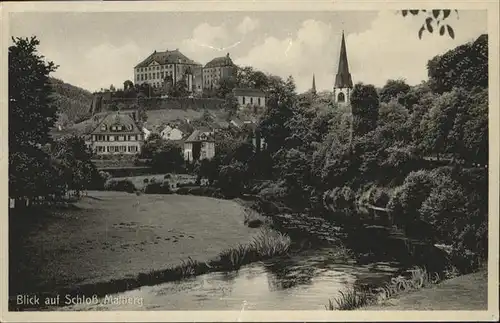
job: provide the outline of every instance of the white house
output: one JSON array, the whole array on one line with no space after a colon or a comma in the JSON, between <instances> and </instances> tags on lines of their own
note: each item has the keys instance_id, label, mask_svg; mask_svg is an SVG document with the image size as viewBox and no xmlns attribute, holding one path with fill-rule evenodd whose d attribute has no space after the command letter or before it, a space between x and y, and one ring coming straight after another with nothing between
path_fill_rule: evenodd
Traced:
<instances>
[{"instance_id":1,"label":"white house","mask_svg":"<svg viewBox=\"0 0 500 323\"><path fill-rule=\"evenodd\" d=\"M160 133L161 137L166 140L180 140L182 139L184 134L183 133L180 129L167 125Z\"/></svg>"},{"instance_id":2,"label":"white house","mask_svg":"<svg viewBox=\"0 0 500 323\"><path fill-rule=\"evenodd\" d=\"M212 159L215 155L215 141L212 135L208 135L203 132L199 130L195 130L186 140L184 143L184 158L186 161L190 161L208 159Z\"/></svg>"},{"instance_id":3,"label":"white house","mask_svg":"<svg viewBox=\"0 0 500 323\"><path fill-rule=\"evenodd\" d=\"M265 108L266 106L266 96L264 92L258 89L238 88L233 89L233 93L236 98L238 102L239 108L242 109L248 106L252 106L256 107Z\"/></svg>"}]
</instances>

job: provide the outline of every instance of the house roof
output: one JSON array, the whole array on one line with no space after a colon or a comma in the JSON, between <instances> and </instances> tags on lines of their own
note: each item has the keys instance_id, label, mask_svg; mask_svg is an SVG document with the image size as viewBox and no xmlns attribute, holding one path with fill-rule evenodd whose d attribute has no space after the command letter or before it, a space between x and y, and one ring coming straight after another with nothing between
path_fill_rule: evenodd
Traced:
<instances>
[{"instance_id":1,"label":"house roof","mask_svg":"<svg viewBox=\"0 0 500 323\"><path fill-rule=\"evenodd\" d=\"M203 132L199 130L195 130L185 141L185 143L193 142L197 142L208 141L213 142L214 140L212 136L208 136L203 133Z\"/></svg>"},{"instance_id":2,"label":"house roof","mask_svg":"<svg viewBox=\"0 0 500 323\"><path fill-rule=\"evenodd\" d=\"M155 51L144 60L134 67L137 68L146 67L150 65L152 62L156 62L161 65L170 64L175 64L182 63L180 64L200 65L183 54L177 49L175 50L167 50L163 52L159 52Z\"/></svg>"},{"instance_id":3,"label":"house roof","mask_svg":"<svg viewBox=\"0 0 500 323\"><path fill-rule=\"evenodd\" d=\"M265 97L266 95L263 91L259 89L245 88L234 88L233 90L233 94L236 96L250 96Z\"/></svg>"},{"instance_id":4,"label":"house roof","mask_svg":"<svg viewBox=\"0 0 500 323\"><path fill-rule=\"evenodd\" d=\"M123 125L127 131L124 131L124 133L134 133L139 134L141 132L134 121L130 115L117 112L107 114L92 132L92 134L110 133L109 127L115 124ZM101 131L101 127L103 124L107 126L105 131ZM130 126L131 130L127 130Z\"/></svg>"},{"instance_id":5,"label":"house roof","mask_svg":"<svg viewBox=\"0 0 500 323\"><path fill-rule=\"evenodd\" d=\"M219 67L230 66L234 66L234 64L230 57L229 58L229 54L225 55L227 56L219 57L215 58L208 62L205 66L205 68Z\"/></svg>"}]
</instances>

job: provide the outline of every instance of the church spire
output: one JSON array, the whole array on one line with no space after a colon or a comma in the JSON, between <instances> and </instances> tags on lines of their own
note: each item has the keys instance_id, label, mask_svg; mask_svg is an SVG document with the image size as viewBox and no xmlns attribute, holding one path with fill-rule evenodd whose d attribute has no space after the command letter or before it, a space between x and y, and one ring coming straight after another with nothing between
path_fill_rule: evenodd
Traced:
<instances>
[{"instance_id":1,"label":"church spire","mask_svg":"<svg viewBox=\"0 0 500 323\"><path fill-rule=\"evenodd\" d=\"M313 74L312 84L312 88L311 90L313 94L316 94L316 88L315 79L315 75Z\"/></svg>"},{"instance_id":2,"label":"church spire","mask_svg":"<svg viewBox=\"0 0 500 323\"><path fill-rule=\"evenodd\" d=\"M335 88L353 88L353 85L351 75L349 71L347 56L346 46L345 42L344 31L342 31L342 36L340 54L339 61L338 70L335 81Z\"/></svg>"}]
</instances>

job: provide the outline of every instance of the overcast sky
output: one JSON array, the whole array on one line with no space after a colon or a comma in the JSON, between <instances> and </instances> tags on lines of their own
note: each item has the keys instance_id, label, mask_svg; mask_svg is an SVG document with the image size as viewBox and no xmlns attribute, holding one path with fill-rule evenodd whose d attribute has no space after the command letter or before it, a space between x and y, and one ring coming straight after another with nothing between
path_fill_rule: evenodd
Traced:
<instances>
[{"instance_id":1,"label":"overcast sky","mask_svg":"<svg viewBox=\"0 0 500 323\"><path fill-rule=\"evenodd\" d=\"M487 11L470 11L460 10L458 18L454 13L448 18L456 33L455 41L446 36L424 34L421 41L416 34L422 23L423 17L403 17L392 11L369 12L365 11L311 12L215 12L73 13L12 13L10 17L10 34L15 37L27 37L35 34L41 41L40 53L60 66L54 76L91 91L112 85L122 86L124 80L133 78L133 67L155 50L160 51L177 48L190 58L204 64L214 57L225 55L228 51L236 64L250 65L258 69L285 77L292 74L300 92L310 88L314 72L318 90L330 90L337 69L341 30L345 29L348 59L353 81L381 86L389 79L404 78L409 84L416 84L427 78L426 62L433 57L468 41L474 40L481 34L487 32Z\"/></svg>"}]
</instances>

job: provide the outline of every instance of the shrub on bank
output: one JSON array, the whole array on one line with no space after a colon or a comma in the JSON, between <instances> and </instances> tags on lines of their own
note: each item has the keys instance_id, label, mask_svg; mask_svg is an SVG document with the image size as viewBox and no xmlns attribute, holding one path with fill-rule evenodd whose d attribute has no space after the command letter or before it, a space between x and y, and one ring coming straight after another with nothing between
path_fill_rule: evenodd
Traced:
<instances>
[{"instance_id":1,"label":"shrub on bank","mask_svg":"<svg viewBox=\"0 0 500 323\"><path fill-rule=\"evenodd\" d=\"M168 181L165 181L161 183L155 182L151 182L147 185L145 186L144 191L145 194L172 194L172 189L171 191L170 185Z\"/></svg>"},{"instance_id":2,"label":"shrub on bank","mask_svg":"<svg viewBox=\"0 0 500 323\"><path fill-rule=\"evenodd\" d=\"M176 194L183 195L189 195L202 196L218 198L222 198L224 197L221 193L219 189L213 187L203 186L181 186L179 183L179 187L175 192Z\"/></svg>"},{"instance_id":3,"label":"shrub on bank","mask_svg":"<svg viewBox=\"0 0 500 323\"><path fill-rule=\"evenodd\" d=\"M120 191L125 192L132 193L136 191L136 187L134 185L130 180L126 179L122 180L110 179L105 183L104 188L105 190L110 191Z\"/></svg>"},{"instance_id":4,"label":"shrub on bank","mask_svg":"<svg viewBox=\"0 0 500 323\"><path fill-rule=\"evenodd\" d=\"M337 187L330 191L325 192L324 197L324 202L328 207L334 211L350 210L354 210L355 206L356 196L354 191L349 187L346 186L342 187Z\"/></svg>"}]
</instances>

